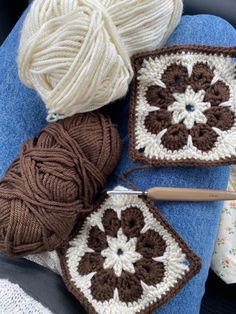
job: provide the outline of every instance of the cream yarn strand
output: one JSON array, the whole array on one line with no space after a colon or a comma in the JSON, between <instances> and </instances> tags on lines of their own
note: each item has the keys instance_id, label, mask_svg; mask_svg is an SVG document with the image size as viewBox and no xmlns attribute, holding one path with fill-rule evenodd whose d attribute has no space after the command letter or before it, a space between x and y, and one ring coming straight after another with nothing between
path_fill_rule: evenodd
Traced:
<instances>
[{"instance_id":1,"label":"cream yarn strand","mask_svg":"<svg viewBox=\"0 0 236 314\"><path fill-rule=\"evenodd\" d=\"M32 4L23 26L19 49L18 62L18 70L21 81L27 86L36 90L45 103L48 111L48 120L52 121L79 113L95 110L125 95L133 75L130 58L134 54L142 51L155 49L164 43L179 21L182 11L182 0L35 0Z\"/></svg>"}]
</instances>

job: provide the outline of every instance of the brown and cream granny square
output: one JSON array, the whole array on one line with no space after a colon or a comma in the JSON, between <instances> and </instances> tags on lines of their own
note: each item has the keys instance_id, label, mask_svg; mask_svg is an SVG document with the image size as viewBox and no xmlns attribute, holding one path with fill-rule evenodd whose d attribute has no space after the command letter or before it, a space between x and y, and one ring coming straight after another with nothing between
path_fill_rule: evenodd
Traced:
<instances>
[{"instance_id":1,"label":"brown and cream granny square","mask_svg":"<svg viewBox=\"0 0 236 314\"><path fill-rule=\"evenodd\" d=\"M236 106L236 66L232 59L236 54L236 48L211 47L207 46L173 46L138 55L132 59L135 75L133 80L130 119L129 123L130 145L130 154L135 161L139 161L157 166L176 165L218 165L236 163L236 120L235 116Z\"/></svg>"},{"instance_id":2,"label":"brown and cream granny square","mask_svg":"<svg viewBox=\"0 0 236 314\"><path fill-rule=\"evenodd\" d=\"M178 235L161 216L153 205L143 197L122 194L103 197L94 212L87 217L79 233L60 254L63 276L68 289L73 293L89 313L95 314L123 314L149 313L154 310L174 296L184 285L189 280L200 270L201 264L200 259L192 252ZM120 190L126 188L116 187Z\"/></svg>"}]
</instances>

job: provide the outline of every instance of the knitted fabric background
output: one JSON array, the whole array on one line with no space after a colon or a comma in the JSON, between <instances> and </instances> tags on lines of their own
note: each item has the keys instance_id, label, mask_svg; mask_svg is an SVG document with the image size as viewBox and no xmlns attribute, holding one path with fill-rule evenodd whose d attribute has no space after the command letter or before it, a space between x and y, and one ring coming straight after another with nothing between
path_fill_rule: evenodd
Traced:
<instances>
[{"instance_id":1,"label":"knitted fabric background","mask_svg":"<svg viewBox=\"0 0 236 314\"><path fill-rule=\"evenodd\" d=\"M27 294L22 290L18 284L12 283L6 279L0 279L0 313L5 314L31 314L29 313L36 314L54 314L50 310L45 307L40 303Z\"/></svg>"}]
</instances>

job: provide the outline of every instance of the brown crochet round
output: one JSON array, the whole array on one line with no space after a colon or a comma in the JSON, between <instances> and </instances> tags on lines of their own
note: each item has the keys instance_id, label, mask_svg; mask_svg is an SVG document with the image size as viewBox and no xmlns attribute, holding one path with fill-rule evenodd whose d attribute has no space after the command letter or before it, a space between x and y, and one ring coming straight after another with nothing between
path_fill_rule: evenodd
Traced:
<instances>
[{"instance_id":1,"label":"brown crochet round","mask_svg":"<svg viewBox=\"0 0 236 314\"><path fill-rule=\"evenodd\" d=\"M121 142L117 131L109 118L96 112L77 115L48 125L37 138L30 140L23 148L19 158L12 163L0 185L0 249L9 255L21 255L55 249L67 240L77 220L89 210L92 199L103 186L106 178L112 172L118 161L121 148Z\"/></svg>"}]
</instances>

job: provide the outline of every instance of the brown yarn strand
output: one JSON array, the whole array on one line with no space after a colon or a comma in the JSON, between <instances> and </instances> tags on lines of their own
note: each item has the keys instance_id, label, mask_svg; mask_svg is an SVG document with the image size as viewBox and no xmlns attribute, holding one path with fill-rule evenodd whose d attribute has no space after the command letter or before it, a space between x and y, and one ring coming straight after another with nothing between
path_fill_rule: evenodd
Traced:
<instances>
[{"instance_id":1,"label":"brown yarn strand","mask_svg":"<svg viewBox=\"0 0 236 314\"><path fill-rule=\"evenodd\" d=\"M0 185L0 250L9 255L22 255L54 250L67 240L76 222L92 209L91 202L99 190L103 188L106 179L111 173L118 162L121 149L121 142L117 130L109 118L97 112L76 115L49 125L43 129L37 138L31 140L24 145L19 158L12 163Z\"/></svg>"}]
</instances>

